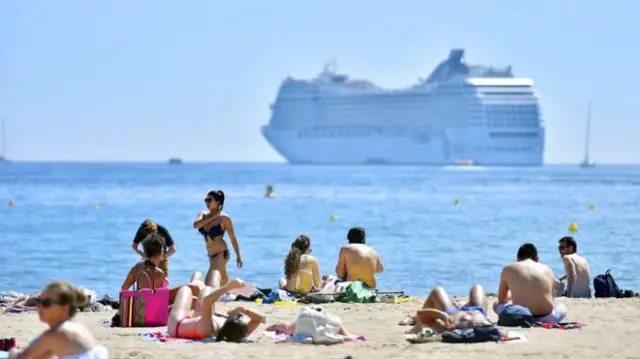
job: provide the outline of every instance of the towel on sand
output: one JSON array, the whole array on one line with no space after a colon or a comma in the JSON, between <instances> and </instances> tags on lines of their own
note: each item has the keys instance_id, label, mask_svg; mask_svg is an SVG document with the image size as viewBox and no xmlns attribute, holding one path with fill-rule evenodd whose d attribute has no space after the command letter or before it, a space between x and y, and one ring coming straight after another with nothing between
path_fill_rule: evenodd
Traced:
<instances>
[{"instance_id":1,"label":"towel on sand","mask_svg":"<svg viewBox=\"0 0 640 359\"><path fill-rule=\"evenodd\" d=\"M539 327L549 329L558 329L562 330L577 329L582 329L585 325L585 324L578 322L562 322L558 323L554 322L536 322L534 327Z\"/></svg>"},{"instance_id":2,"label":"towel on sand","mask_svg":"<svg viewBox=\"0 0 640 359\"><path fill-rule=\"evenodd\" d=\"M4 308L4 312L7 313L17 313L28 312L32 312L37 310L37 308L33 307L12 306L7 306L9 307Z\"/></svg>"},{"instance_id":3,"label":"towel on sand","mask_svg":"<svg viewBox=\"0 0 640 359\"><path fill-rule=\"evenodd\" d=\"M216 343L216 338L211 337L198 340L186 339L170 337L168 332L144 332L139 334L140 338L144 340L162 343ZM242 342L247 343L254 343L255 341L251 339L246 339Z\"/></svg>"},{"instance_id":4,"label":"towel on sand","mask_svg":"<svg viewBox=\"0 0 640 359\"><path fill-rule=\"evenodd\" d=\"M272 338L275 343L294 343L317 344L333 344L335 343L314 342L312 338L310 337L299 335L291 335L283 333L277 332L267 331L263 334ZM343 336L345 342L360 342L365 341L365 337L360 335L351 335L349 336Z\"/></svg>"}]
</instances>

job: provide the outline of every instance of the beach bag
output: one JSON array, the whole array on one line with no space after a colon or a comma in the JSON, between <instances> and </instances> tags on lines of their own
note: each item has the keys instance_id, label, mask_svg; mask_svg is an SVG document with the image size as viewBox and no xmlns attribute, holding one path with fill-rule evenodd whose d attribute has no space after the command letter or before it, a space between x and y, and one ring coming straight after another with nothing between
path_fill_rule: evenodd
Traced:
<instances>
[{"instance_id":1,"label":"beach bag","mask_svg":"<svg viewBox=\"0 0 640 359\"><path fill-rule=\"evenodd\" d=\"M623 293L617 285L613 277L610 273L610 269L603 274L596 276L593 280L593 285L595 293L595 298L619 298L623 296Z\"/></svg>"},{"instance_id":2,"label":"beach bag","mask_svg":"<svg viewBox=\"0 0 640 359\"><path fill-rule=\"evenodd\" d=\"M342 325L340 319L336 316L326 313L321 306L312 305L301 308L300 312L295 322L295 330L294 335L297 339L302 340L310 338L314 344L336 344L344 342L344 337L338 333Z\"/></svg>"},{"instance_id":3,"label":"beach bag","mask_svg":"<svg viewBox=\"0 0 640 359\"><path fill-rule=\"evenodd\" d=\"M501 340L501 334L498 328L492 325L486 325L482 326L478 326L463 328L458 328L446 331L441 334L442 342L449 343L465 343L498 342Z\"/></svg>"},{"instance_id":4,"label":"beach bag","mask_svg":"<svg viewBox=\"0 0 640 359\"><path fill-rule=\"evenodd\" d=\"M377 294L376 290L368 286L361 281L356 281L351 284L348 288L342 302L349 303L372 303L376 302Z\"/></svg>"},{"instance_id":5,"label":"beach bag","mask_svg":"<svg viewBox=\"0 0 640 359\"><path fill-rule=\"evenodd\" d=\"M148 289L138 289L137 284L140 276L144 274L148 277L150 276L143 270L138 275L134 284L134 290L125 290L120 292L120 304L119 308L120 320L120 327L159 327L166 326L168 322L169 310L169 288ZM153 280L149 280L154 288L155 284Z\"/></svg>"}]
</instances>

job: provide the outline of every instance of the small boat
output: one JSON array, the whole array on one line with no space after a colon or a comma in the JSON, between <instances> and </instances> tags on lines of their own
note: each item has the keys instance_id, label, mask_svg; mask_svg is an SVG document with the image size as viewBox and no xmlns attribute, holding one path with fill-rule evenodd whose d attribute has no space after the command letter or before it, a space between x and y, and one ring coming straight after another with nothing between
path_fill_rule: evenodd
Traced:
<instances>
[{"instance_id":1,"label":"small boat","mask_svg":"<svg viewBox=\"0 0 640 359\"><path fill-rule=\"evenodd\" d=\"M182 164L183 162L181 158L175 157L171 157L173 158L169 158L168 163L171 164Z\"/></svg>"},{"instance_id":2,"label":"small boat","mask_svg":"<svg viewBox=\"0 0 640 359\"><path fill-rule=\"evenodd\" d=\"M466 158L456 159L456 165L461 166L472 166L474 165L474 161L471 159Z\"/></svg>"},{"instance_id":3,"label":"small boat","mask_svg":"<svg viewBox=\"0 0 640 359\"><path fill-rule=\"evenodd\" d=\"M585 147L585 156L583 160L580 164L580 168L588 168L595 167L595 162L590 159L590 143L591 121L591 101L588 105L587 122L586 132Z\"/></svg>"}]
</instances>

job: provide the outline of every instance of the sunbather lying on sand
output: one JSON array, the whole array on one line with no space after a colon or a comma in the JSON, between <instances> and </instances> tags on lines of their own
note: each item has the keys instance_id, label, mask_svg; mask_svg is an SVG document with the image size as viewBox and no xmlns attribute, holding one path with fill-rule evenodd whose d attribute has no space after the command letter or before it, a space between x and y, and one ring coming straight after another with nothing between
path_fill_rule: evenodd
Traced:
<instances>
[{"instance_id":1,"label":"sunbather lying on sand","mask_svg":"<svg viewBox=\"0 0 640 359\"><path fill-rule=\"evenodd\" d=\"M460 307L456 306L450 297L442 287L437 287L432 290L423 305L422 309L418 310L415 319L414 317L415 325L408 333L419 333L425 325L438 333L449 329L487 325L493 324L488 320L487 313L487 302L484 289L480 285L476 285L470 288L469 297L469 302Z\"/></svg>"},{"instance_id":2,"label":"sunbather lying on sand","mask_svg":"<svg viewBox=\"0 0 640 359\"><path fill-rule=\"evenodd\" d=\"M171 337L200 340L209 337L216 337L216 341L241 342L261 324L266 322L265 317L260 314L248 309L239 307L230 311L225 315L215 313L215 302L226 293L246 286L245 282L239 279L230 280L225 286L220 287L220 273L214 269L210 277L211 283L203 284L201 273L195 272L190 283L201 287L194 312L191 311L193 294L191 286L184 286L178 290L168 321L168 332Z\"/></svg>"},{"instance_id":3,"label":"sunbather lying on sand","mask_svg":"<svg viewBox=\"0 0 640 359\"><path fill-rule=\"evenodd\" d=\"M95 359L108 359L108 350L104 347L97 344L94 338L84 325L71 321L80 306L86 305L88 299L83 291L66 282L57 281L48 284L37 300L38 315L41 321L47 324L51 328L42 333L39 338L22 351L15 349L10 352L10 358L15 359L41 358L80 359L90 358Z\"/></svg>"},{"instance_id":4,"label":"sunbather lying on sand","mask_svg":"<svg viewBox=\"0 0 640 359\"><path fill-rule=\"evenodd\" d=\"M275 323L267 327L265 330L275 332L281 333L289 335L294 335L296 331L296 322L299 318L296 318L296 321L287 323L288 322L281 322ZM329 316L325 314L314 320L317 326L322 326L324 325L329 326L334 325L335 329L339 324L339 329L337 329L336 334L344 336L351 336L341 324L339 319L329 320ZM314 310L318 310L323 312L322 308L318 307ZM338 318L334 316L333 318Z\"/></svg>"}]
</instances>

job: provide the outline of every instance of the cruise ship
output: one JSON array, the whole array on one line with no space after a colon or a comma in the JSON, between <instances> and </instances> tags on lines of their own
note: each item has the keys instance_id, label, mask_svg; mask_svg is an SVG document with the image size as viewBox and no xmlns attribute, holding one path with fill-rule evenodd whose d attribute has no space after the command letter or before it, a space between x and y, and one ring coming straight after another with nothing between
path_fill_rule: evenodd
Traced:
<instances>
[{"instance_id":1,"label":"cruise ship","mask_svg":"<svg viewBox=\"0 0 640 359\"><path fill-rule=\"evenodd\" d=\"M269 124L262 127L262 133L267 140L290 164L332 164L355 165L362 164L419 165L542 166L545 143L545 133L539 101L532 79L514 76L511 66L501 68L467 64L464 60L465 50L453 48L447 58L438 65L427 78L410 87L401 89L384 89L367 80L351 79L346 75L336 72L335 66L330 64L314 79L295 79L288 76L281 84L272 107Z\"/></svg>"}]
</instances>

